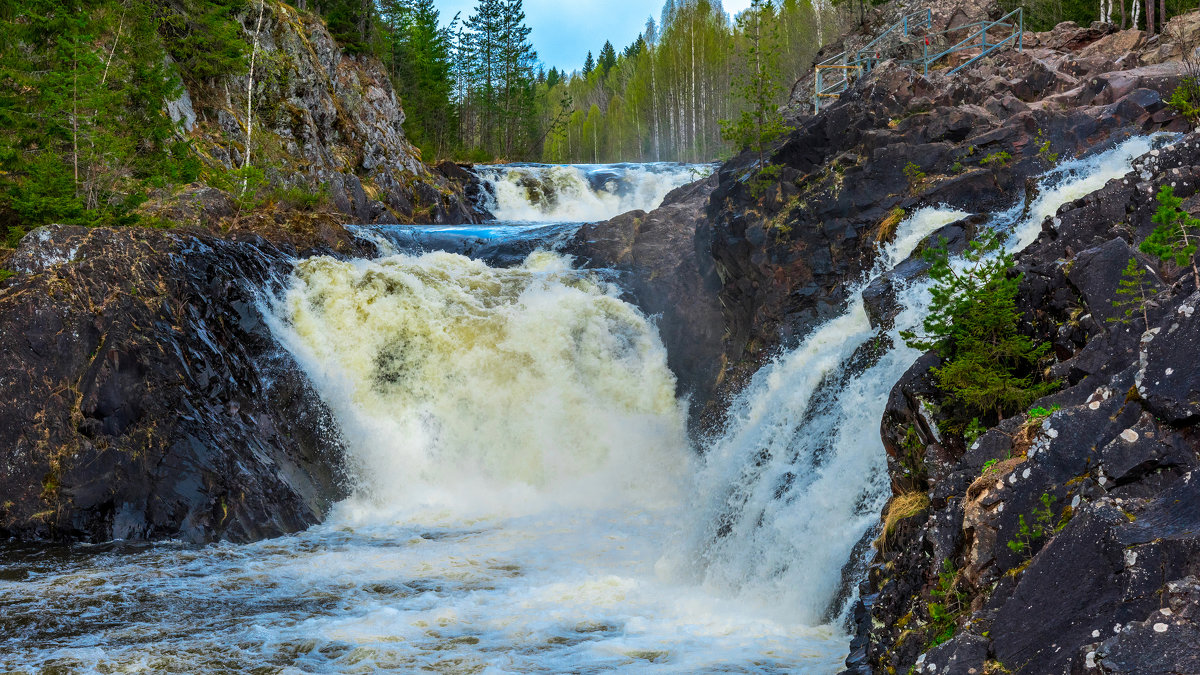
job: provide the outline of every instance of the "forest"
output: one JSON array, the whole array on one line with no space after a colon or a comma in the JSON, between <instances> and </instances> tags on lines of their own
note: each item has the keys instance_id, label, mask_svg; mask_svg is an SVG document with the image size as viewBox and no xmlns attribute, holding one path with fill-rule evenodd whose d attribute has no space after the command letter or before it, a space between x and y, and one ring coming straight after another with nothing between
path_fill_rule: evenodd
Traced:
<instances>
[{"instance_id":1,"label":"forest","mask_svg":"<svg viewBox=\"0 0 1200 675\"><path fill-rule=\"evenodd\" d=\"M296 9L320 16L345 53L382 62L406 111L405 132L429 163L437 160L583 162L644 161L712 161L749 144L742 119L752 110L782 104L826 37L866 17L873 0L758 0L738 17L730 17L719 0L668 0L629 44L580 45L588 53L583 69L569 72L540 60L521 0L479 0L469 15L442 16L434 0L295 0ZM136 210L154 191L199 180L220 186L240 167L220 165L198 151L166 114L165 105L185 89L195 98L220 99L230 77L244 76L252 67L255 0L10 0L0 4L0 230L12 238L41 223L121 224L137 220ZM1084 25L1103 17L1120 25L1156 29L1169 17L1189 8L1179 0L1031 0L1027 4L1027 29L1046 29L1065 19Z\"/></svg>"}]
</instances>

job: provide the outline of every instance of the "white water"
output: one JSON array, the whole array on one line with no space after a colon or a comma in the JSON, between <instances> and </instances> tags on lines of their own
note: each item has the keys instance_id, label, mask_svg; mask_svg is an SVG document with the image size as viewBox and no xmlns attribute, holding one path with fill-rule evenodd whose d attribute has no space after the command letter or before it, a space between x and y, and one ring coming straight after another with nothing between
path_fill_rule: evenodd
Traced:
<instances>
[{"instance_id":1,"label":"white water","mask_svg":"<svg viewBox=\"0 0 1200 675\"><path fill-rule=\"evenodd\" d=\"M79 672L369 672L520 673L663 672L836 673L847 648L835 600L853 544L875 523L888 489L877 425L890 386L918 355L898 341L897 330L920 323L929 295L923 282L902 290L892 350L852 368L853 353L874 336L856 292L843 312L760 372L734 405L728 430L708 446L703 460L685 443L683 418L661 346L649 322L605 285L570 268L561 256L539 252L516 269L498 270L451 254L437 253L350 262L314 259L300 263L272 328L298 358L341 421L358 479L354 496L338 506L325 524L300 534L251 545L219 545L196 549L161 544L136 553L12 551L0 558L0 670ZM996 219L1021 242L1033 239L1044 215L1124 171L1149 142L1136 139L1107 154L1065 165L1050 178L1027 219L1017 209ZM906 219L876 265L876 273L899 263L927 233L964 214L927 208Z\"/></svg>"},{"instance_id":2,"label":"white water","mask_svg":"<svg viewBox=\"0 0 1200 675\"><path fill-rule=\"evenodd\" d=\"M633 210L649 211L660 205L669 192L711 173L711 165L655 164L603 165L508 165L476 167L475 171L487 188L488 197L484 205L499 221L520 222L599 222Z\"/></svg>"}]
</instances>

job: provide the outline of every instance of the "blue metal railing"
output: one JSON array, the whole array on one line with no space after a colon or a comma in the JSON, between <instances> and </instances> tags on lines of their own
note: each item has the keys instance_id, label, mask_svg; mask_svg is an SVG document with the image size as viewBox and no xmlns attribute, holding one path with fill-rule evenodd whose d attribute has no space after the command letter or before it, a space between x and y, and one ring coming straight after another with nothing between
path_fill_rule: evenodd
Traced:
<instances>
[{"instance_id":1,"label":"blue metal railing","mask_svg":"<svg viewBox=\"0 0 1200 675\"><path fill-rule=\"evenodd\" d=\"M979 49L979 53L949 71L951 76L997 50L1015 44L1018 51L1023 51L1023 9L1018 8L996 20L977 22L939 32L928 32L932 27L932 12L928 9L910 14L890 26L865 46L853 52L844 52L816 65L813 103L815 112L819 112L823 99L836 99L847 89L854 78L871 72L897 46L907 38L923 30L923 52L920 58L902 61L906 65L919 66L927 76L930 65L952 54L966 50ZM929 50L933 41L969 30L968 36L930 56ZM825 77L828 70L837 74L832 78ZM987 40L989 29L993 35L992 43ZM997 33L1008 34L996 41Z\"/></svg>"}]
</instances>

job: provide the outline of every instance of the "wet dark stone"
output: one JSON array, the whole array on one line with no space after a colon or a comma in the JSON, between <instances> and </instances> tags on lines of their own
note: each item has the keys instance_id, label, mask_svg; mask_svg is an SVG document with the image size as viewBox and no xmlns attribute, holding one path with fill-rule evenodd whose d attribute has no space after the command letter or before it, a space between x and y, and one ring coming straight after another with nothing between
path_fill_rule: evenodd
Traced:
<instances>
[{"instance_id":1,"label":"wet dark stone","mask_svg":"<svg viewBox=\"0 0 1200 675\"><path fill-rule=\"evenodd\" d=\"M49 226L26 235L9 264L19 273L0 289L0 361L8 365L0 389L0 537L86 541L176 539L199 542L223 539L246 541L295 531L318 522L331 503L345 494L341 446L336 424L291 356L277 344L261 314L260 295L280 288L295 254L253 236L240 243L203 234Z\"/></svg>"}]
</instances>

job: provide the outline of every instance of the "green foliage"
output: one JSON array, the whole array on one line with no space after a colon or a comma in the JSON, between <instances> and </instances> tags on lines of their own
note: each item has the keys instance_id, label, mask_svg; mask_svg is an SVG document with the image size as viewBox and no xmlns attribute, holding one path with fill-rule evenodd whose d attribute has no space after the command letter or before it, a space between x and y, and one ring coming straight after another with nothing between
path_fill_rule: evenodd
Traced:
<instances>
[{"instance_id":1,"label":"green foliage","mask_svg":"<svg viewBox=\"0 0 1200 675\"><path fill-rule=\"evenodd\" d=\"M1046 418L1061 409L1061 405L1055 404L1048 409L1039 406L1032 408L1028 411L1028 424L1034 424L1039 423Z\"/></svg>"},{"instance_id":2,"label":"green foliage","mask_svg":"<svg viewBox=\"0 0 1200 675\"><path fill-rule=\"evenodd\" d=\"M1053 505L1056 500L1051 495L1044 493L1040 497L1041 507L1035 507L1032 513L1033 520L1032 524L1027 522L1024 514L1019 514L1019 530L1017 536L1006 544L1011 551L1023 556L1028 560L1032 558L1034 545L1048 534L1061 530L1061 526L1056 528L1053 524L1054 520L1054 514Z\"/></svg>"},{"instance_id":3,"label":"green foliage","mask_svg":"<svg viewBox=\"0 0 1200 675\"><path fill-rule=\"evenodd\" d=\"M1173 110L1194 125L1200 124L1200 81L1193 77L1185 77L1173 91L1168 103Z\"/></svg>"},{"instance_id":4,"label":"green foliage","mask_svg":"<svg viewBox=\"0 0 1200 675\"><path fill-rule=\"evenodd\" d=\"M778 184L779 180L779 176L782 168L780 165L769 164L759 169L749 183L751 194L756 199L760 198L771 186Z\"/></svg>"},{"instance_id":5,"label":"green foliage","mask_svg":"<svg viewBox=\"0 0 1200 675\"><path fill-rule=\"evenodd\" d=\"M1144 324L1148 329L1149 325L1146 305L1159 291L1154 285L1147 283L1146 276L1147 270L1132 256L1123 272L1116 293L1119 297L1112 301L1112 305L1117 309L1122 311L1122 315L1108 318L1108 322L1112 323L1129 324L1139 315L1143 318Z\"/></svg>"},{"instance_id":6,"label":"green foliage","mask_svg":"<svg viewBox=\"0 0 1200 675\"><path fill-rule=\"evenodd\" d=\"M1039 129L1036 136L1035 141L1038 157L1047 164L1052 166L1057 164L1060 156L1059 153L1051 152L1051 142L1044 138L1042 131Z\"/></svg>"},{"instance_id":7,"label":"green foliage","mask_svg":"<svg viewBox=\"0 0 1200 675\"><path fill-rule=\"evenodd\" d=\"M788 130L776 103L782 88L779 82L779 57L780 53L778 25L772 19L775 11L773 0L752 0L750 7L737 18L738 27L746 37L744 57L745 69L740 73L738 91L746 107L736 119L720 121L723 138L734 143L738 147L753 150L758 155L760 168L765 165L765 147Z\"/></svg>"},{"instance_id":8,"label":"green foliage","mask_svg":"<svg viewBox=\"0 0 1200 675\"><path fill-rule=\"evenodd\" d=\"M147 197L147 188L195 179L199 163L187 144L177 139L175 127L163 111L164 102L178 94L179 83L168 68L159 36L158 5L149 0L101 1L14 0L8 12L0 12L0 168L0 236L14 244L26 231L50 222L89 225L123 225L138 222L135 210Z\"/></svg>"},{"instance_id":9,"label":"green foliage","mask_svg":"<svg viewBox=\"0 0 1200 675\"><path fill-rule=\"evenodd\" d=\"M967 425L963 432L963 436L964 444L968 446L972 445L976 440L986 432L986 428L976 416Z\"/></svg>"},{"instance_id":10,"label":"green foliage","mask_svg":"<svg viewBox=\"0 0 1200 675\"><path fill-rule=\"evenodd\" d=\"M926 175L916 163L910 162L905 167L903 172L909 187L909 191L914 195L918 194L924 187L926 182Z\"/></svg>"},{"instance_id":11,"label":"green foliage","mask_svg":"<svg viewBox=\"0 0 1200 675\"><path fill-rule=\"evenodd\" d=\"M180 0L182 1L162 4L162 18L158 28L168 52L175 61L185 80L190 84L209 84L217 78L245 73L251 46L243 39L242 29L235 15L249 6L246 0Z\"/></svg>"},{"instance_id":12,"label":"green foliage","mask_svg":"<svg viewBox=\"0 0 1200 675\"><path fill-rule=\"evenodd\" d=\"M596 65L601 69L602 75L607 76L612 69L617 65L617 58L615 50L610 41L606 41L600 52L600 55Z\"/></svg>"},{"instance_id":13,"label":"green foliage","mask_svg":"<svg viewBox=\"0 0 1200 675\"><path fill-rule=\"evenodd\" d=\"M956 162L950 167L950 171L955 174L962 173L965 167L961 162Z\"/></svg>"},{"instance_id":14,"label":"green foliage","mask_svg":"<svg viewBox=\"0 0 1200 675\"><path fill-rule=\"evenodd\" d=\"M522 0L479 0L475 11L456 34L453 47L454 76L456 80L455 97L459 105L459 144L465 148L479 148L492 157L521 157L538 155L542 136L540 129L540 108L548 107L547 90L537 84L537 54L530 41L530 29L526 24Z\"/></svg>"},{"instance_id":15,"label":"green foliage","mask_svg":"<svg viewBox=\"0 0 1200 675\"><path fill-rule=\"evenodd\" d=\"M998 463L999 459L990 459L985 462L981 471L981 477L986 476L989 472L993 470L994 466Z\"/></svg>"},{"instance_id":16,"label":"green foliage","mask_svg":"<svg viewBox=\"0 0 1200 675\"><path fill-rule=\"evenodd\" d=\"M1049 344L1037 344L1019 331L1021 316L1015 302L1021 277L1006 274L1013 264L1011 255L1002 252L1000 235L988 234L970 244L965 252L963 265L953 265L943 244L926 252L932 264L930 274L934 282L930 310L923 323L923 335L909 330L901 333L907 345L918 349L936 349L946 361L934 371L939 387L964 408L969 416L994 413L999 420L1055 389L1056 383L1038 381L1034 366L1049 349Z\"/></svg>"},{"instance_id":17,"label":"green foliage","mask_svg":"<svg viewBox=\"0 0 1200 675\"><path fill-rule=\"evenodd\" d=\"M1006 167L1012 159L1012 155L1007 151L1000 151L991 153L980 160L980 166L989 166L994 165L997 167Z\"/></svg>"},{"instance_id":18,"label":"green foliage","mask_svg":"<svg viewBox=\"0 0 1200 675\"><path fill-rule=\"evenodd\" d=\"M404 126L406 136L421 149L423 158L430 161L448 154L458 143L459 111L454 102L453 35L450 28L440 26L440 14L432 0L388 0L378 4L379 17L383 27L381 38L384 54L383 59L398 95L403 103L406 118Z\"/></svg>"},{"instance_id":19,"label":"green foliage","mask_svg":"<svg viewBox=\"0 0 1200 675\"><path fill-rule=\"evenodd\" d=\"M1150 236L1142 242L1139 248L1142 252L1157 258L1165 263L1173 263L1180 267L1191 265L1197 287L1200 287L1200 273L1197 269L1194 257L1197 250L1198 236L1196 231L1200 226L1200 221L1181 208L1183 200L1175 195L1172 187L1164 184L1157 195L1159 207L1151 220L1158 225Z\"/></svg>"},{"instance_id":20,"label":"green foliage","mask_svg":"<svg viewBox=\"0 0 1200 675\"><path fill-rule=\"evenodd\" d=\"M952 639L957 629L957 621L969 606L969 594L957 590L957 571L951 560L945 559L938 575L937 583L930 592L931 598L937 601L928 603L928 609L930 616L928 650Z\"/></svg>"},{"instance_id":21,"label":"green foliage","mask_svg":"<svg viewBox=\"0 0 1200 675\"><path fill-rule=\"evenodd\" d=\"M16 272L8 269L0 268L0 282L2 282L14 276L15 276Z\"/></svg>"},{"instance_id":22,"label":"green foliage","mask_svg":"<svg viewBox=\"0 0 1200 675\"><path fill-rule=\"evenodd\" d=\"M312 210L319 206L329 202L330 196L327 184L322 184L319 189L314 190L305 186L292 186L274 189L271 199L286 208L303 211Z\"/></svg>"}]
</instances>

